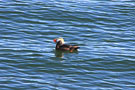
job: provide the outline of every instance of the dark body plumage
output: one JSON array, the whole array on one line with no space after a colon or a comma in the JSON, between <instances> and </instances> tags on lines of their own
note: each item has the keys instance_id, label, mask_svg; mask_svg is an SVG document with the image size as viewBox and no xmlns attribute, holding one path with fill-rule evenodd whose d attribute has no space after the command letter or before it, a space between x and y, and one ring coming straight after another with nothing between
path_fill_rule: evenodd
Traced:
<instances>
[{"instance_id":1,"label":"dark body plumage","mask_svg":"<svg viewBox=\"0 0 135 90\"><path fill-rule=\"evenodd\" d=\"M73 52L73 51L78 49L79 47L75 45L73 47L72 45L62 44L62 42L60 41L58 41L55 48L57 49L55 50L60 50Z\"/></svg>"}]
</instances>

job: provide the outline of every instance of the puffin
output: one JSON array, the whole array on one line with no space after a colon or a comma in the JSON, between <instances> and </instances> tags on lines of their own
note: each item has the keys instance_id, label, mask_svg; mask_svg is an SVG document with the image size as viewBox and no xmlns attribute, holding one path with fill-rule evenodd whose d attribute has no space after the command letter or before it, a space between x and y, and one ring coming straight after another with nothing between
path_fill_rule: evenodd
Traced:
<instances>
[{"instance_id":1,"label":"puffin","mask_svg":"<svg viewBox=\"0 0 135 90\"><path fill-rule=\"evenodd\" d=\"M57 50L64 51L68 51L72 52L78 50L76 49L81 48L79 46L75 45L71 45L65 44L64 39L62 38L56 38L53 40L56 44L55 50L56 49Z\"/></svg>"}]
</instances>

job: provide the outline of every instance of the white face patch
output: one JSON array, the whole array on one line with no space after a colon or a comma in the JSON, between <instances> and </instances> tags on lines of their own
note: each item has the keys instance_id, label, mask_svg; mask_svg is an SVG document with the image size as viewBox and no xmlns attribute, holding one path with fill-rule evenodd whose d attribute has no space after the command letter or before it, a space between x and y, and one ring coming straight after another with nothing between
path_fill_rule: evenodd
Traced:
<instances>
[{"instance_id":1,"label":"white face patch","mask_svg":"<svg viewBox=\"0 0 135 90\"><path fill-rule=\"evenodd\" d=\"M64 39L63 38L59 38L58 37L57 42L60 41L61 41L63 45L64 43Z\"/></svg>"}]
</instances>

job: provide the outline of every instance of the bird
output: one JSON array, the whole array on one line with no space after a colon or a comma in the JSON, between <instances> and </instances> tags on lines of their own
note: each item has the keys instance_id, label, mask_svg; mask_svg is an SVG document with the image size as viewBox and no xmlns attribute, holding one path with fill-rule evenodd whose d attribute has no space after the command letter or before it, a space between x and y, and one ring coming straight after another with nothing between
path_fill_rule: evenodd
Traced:
<instances>
[{"instance_id":1,"label":"bird","mask_svg":"<svg viewBox=\"0 0 135 90\"><path fill-rule=\"evenodd\" d=\"M75 45L71 45L65 44L64 39L62 38L56 38L53 40L56 44L56 45L55 49L58 50L64 51L68 51L72 52L78 49L79 48L81 48L79 46Z\"/></svg>"}]
</instances>

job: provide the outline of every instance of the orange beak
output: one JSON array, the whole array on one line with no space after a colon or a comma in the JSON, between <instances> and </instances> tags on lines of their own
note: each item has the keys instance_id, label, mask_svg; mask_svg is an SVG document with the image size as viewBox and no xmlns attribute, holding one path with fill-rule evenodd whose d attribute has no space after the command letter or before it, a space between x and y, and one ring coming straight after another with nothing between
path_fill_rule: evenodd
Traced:
<instances>
[{"instance_id":1,"label":"orange beak","mask_svg":"<svg viewBox=\"0 0 135 90\"><path fill-rule=\"evenodd\" d=\"M52 40L56 43L57 40L56 39Z\"/></svg>"}]
</instances>

